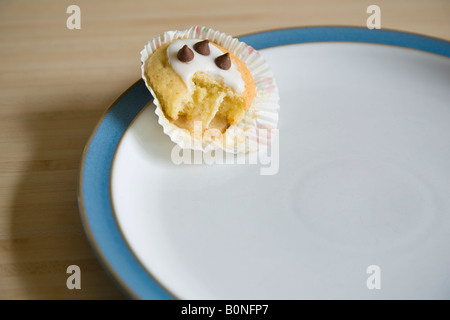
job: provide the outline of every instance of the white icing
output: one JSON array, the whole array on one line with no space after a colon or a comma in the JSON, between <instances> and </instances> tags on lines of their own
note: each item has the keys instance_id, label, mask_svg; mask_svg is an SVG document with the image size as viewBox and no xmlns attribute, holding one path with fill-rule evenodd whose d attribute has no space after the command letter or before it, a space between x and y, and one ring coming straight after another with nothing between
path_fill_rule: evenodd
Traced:
<instances>
[{"instance_id":1,"label":"white icing","mask_svg":"<svg viewBox=\"0 0 450 320\"><path fill-rule=\"evenodd\" d=\"M245 89L245 84L239 71L232 61L231 69L225 70L221 69L216 65L214 60L225 53L211 43L209 44L210 50L210 55L206 56L197 53L193 48L194 44L201 41L200 39L183 39L181 40L176 40L168 46L167 51L168 60L174 70L182 79L190 92L192 91L191 84L191 79L196 72L203 72L215 79L221 81L239 93L242 93ZM178 60L177 55L178 51L186 44L194 53L194 59L186 63Z\"/></svg>"}]
</instances>

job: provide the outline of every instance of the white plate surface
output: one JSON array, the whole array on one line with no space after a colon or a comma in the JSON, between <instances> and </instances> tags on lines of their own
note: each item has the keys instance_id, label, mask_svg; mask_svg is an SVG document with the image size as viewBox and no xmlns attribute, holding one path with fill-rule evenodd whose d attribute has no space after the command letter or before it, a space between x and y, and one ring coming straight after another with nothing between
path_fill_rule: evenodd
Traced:
<instances>
[{"instance_id":1,"label":"white plate surface","mask_svg":"<svg viewBox=\"0 0 450 320\"><path fill-rule=\"evenodd\" d=\"M176 165L170 160L173 144L158 125L153 105L146 106L126 132L117 150L111 175L111 189L115 214L127 243L143 266L174 296L184 299L343 299L450 298L450 60L433 54L390 46L355 43L307 43L260 50L274 71L280 93L279 147L279 171L273 175L260 175L261 165ZM367 268L373 264L379 267L381 289L369 290Z\"/></svg>"}]
</instances>

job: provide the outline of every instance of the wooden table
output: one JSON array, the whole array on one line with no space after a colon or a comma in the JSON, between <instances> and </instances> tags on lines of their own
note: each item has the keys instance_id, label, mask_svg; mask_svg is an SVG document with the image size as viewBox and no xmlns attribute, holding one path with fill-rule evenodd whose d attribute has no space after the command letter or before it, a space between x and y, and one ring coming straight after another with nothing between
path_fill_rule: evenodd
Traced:
<instances>
[{"instance_id":1,"label":"wooden table","mask_svg":"<svg viewBox=\"0 0 450 320\"><path fill-rule=\"evenodd\" d=\"M234 35L285 27L324 25L365 26L368 15L365 11L370 4L380 5L382 27L414 32L450 40L450 0L320 0L202 1L198 0L132 1L81 1L47 0L33 1L1 0L0 5L0 289L0 299L122 299L126 297L101 267L85 236L80 220L77 204L77 175L82 150L103 111L126 89L140 77L139 51L148 40L166 30L183 29L192 25L204 25ZM66 268L73 264L81 266L81 290L69 290L66 286ZM77 4L81 9L81 30L70 30L66 28L67 6Z\"/></svg>"}]
</instances>

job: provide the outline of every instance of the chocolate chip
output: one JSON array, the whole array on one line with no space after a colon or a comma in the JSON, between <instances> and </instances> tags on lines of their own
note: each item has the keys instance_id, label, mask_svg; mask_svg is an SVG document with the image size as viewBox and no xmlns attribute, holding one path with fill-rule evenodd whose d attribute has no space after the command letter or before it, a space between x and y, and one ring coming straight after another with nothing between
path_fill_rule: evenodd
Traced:
<instances>
[{"instance_id":1,"label":"chocolate chip","mask_svg":"<svg viewBox=\"0 0 450 320\"><path fill-rule=\"evenodd\" d=\"M185 62L186 63L194 59L194 54L192 50L186 45L185 45L178 51L177 56L177 57L181 62Z\"/></svg>"},{"instance_id":2,"label":"chocolate chip","mask_svg":"<svg viewBox=\"0 0 450 320\"><path fill-rule=\"evenodd\" d=\"M209 42L208 40L205 40L195 43L193 47L196 52L202 55L208 56L210 53Z\"/></svg>"},{"instance_id":3,"label":"chocolate chip","mask_svg":"<svg viewBox=\"0 0 450 320\"><path fill-rule=\"evenodd\" d=\"M230 69L231 65L231 61L229 53L226 53L216 58L215 61L216 65L220 68L224 70L226 70Z\"/></svg>"}]
</instances>

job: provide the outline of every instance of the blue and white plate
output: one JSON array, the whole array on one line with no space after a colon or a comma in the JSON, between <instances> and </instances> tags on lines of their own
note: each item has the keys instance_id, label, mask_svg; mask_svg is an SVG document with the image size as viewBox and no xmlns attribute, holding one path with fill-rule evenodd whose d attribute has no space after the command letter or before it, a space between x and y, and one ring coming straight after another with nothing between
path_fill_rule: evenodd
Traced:
<instances>
[{"instance_id":1,"label":"blue and white plate","mask_svg":"<svg viewBox=\"0 0 450 320\"><path fill-rule=\"evenodd\" d=\"M88 143L83 155L79 181L79 200L81 216L89 239L104 266L132 297L142 299L423 299L450 299L450 88L450 42L402 32L345 27L312 27L271 31L244 36L239 39L259 50L271 65L280 90L279 151L253 164L174 164L173 144L158 125L151 96L142 81L135 83L105 113ZM269 175L261 175L261 168L271 168Z\"/></svg>"}]
</instances>

